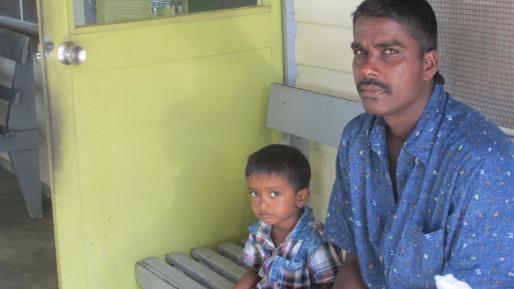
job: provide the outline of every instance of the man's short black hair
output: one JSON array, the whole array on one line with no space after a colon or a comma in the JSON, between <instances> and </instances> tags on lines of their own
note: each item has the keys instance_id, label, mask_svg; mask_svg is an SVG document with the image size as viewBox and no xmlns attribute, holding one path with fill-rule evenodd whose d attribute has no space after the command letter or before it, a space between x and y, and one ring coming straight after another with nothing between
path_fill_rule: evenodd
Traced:
<instances>
[{"instance_id":1,"label":"man's short black hair","mask_svg":"<svg viewBox=\"0 0 514 289\"><path fill-rule=\"evenodd\" d=\"M301 151L291 146L279 144L270 144L249 155L245 171L245 175L247 178L253 175L277 175L285 178L294 189L296 192L309 187L311 173L310 166L308 161Z\"/></svg>"},{"instance_id":2,"label":"man's short black hair","mask_svg":"<svg viewBox=\"0 0 514 289\"><path fill-rule=\"evenodd\" d=\"M420 53L422 57L428 51L437 50L438 42L437 44L438 33L437 22L435 14L429 3L425 0L364 0L352 14L354 26L359 17L384 17L389 18L402 25L418 43L420 47ZM435 83L445 83L438 71L434 77Z\"/></svg>"},{"instance_id":3,"label":"man's short black hair","mask_svg":"<svg viewBox=\"0 0 514 289\"><path fill-rule=\"evenodd\" d=\"M379 17L384 17L389 18L404 26L407 30L419 43L422 54L429 51L437 49L437 23L435 14L432 8L427 1L423 0L365 0L360 4L352 15L354 25L358 18L362 16Z\"/></svg>"}]
</instances>

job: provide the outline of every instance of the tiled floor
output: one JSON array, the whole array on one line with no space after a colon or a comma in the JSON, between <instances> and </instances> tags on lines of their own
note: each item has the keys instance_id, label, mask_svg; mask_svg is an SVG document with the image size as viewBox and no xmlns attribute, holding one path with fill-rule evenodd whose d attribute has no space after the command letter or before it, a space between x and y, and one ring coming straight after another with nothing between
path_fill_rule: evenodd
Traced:
<instances>
[{"instance_id":1,"label":"tiled floor","mask_svg":"<svg viewBox=\"0 0 514 289\"><path fill-rule=\"evenodd\" d=\"M51 204L48 199L44 197L43 219L30 219L17 184L15 176L0 167L0 289L57 289L56 265Z\"/></svg>"}]
</instances>

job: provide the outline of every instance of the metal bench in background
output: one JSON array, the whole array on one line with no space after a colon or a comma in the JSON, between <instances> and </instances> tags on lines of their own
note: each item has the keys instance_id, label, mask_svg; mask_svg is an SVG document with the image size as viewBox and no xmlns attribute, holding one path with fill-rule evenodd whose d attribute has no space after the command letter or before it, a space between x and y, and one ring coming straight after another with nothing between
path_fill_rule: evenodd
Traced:
<instances>
[{"instance_id":1,"label":"metal bench in background","mask_svg":"<svg viewBox=\"0 0 514 289\"><path fill-rule=\"evenodd\" d=\"M39 168L38 142L39 136L37 128L33 60L36 42L34 38L12 31L0 28L0 57L14 62L14 74L12 82L7 85L0 83L0 152L7 152L30 216L30 217L42 217L42 199Z\"/></svg>"},{"instance_id":2,"label":"metal bench in background","mask_svg":"<svg viewBox=\"0 0 514 289\"><path fill-rule=\"evenodd\" d=\"M268 108L267 127L286 133L331 146L337 147L344 126L352 119L363 111L361 104L355 101L351 101L336 97L290 87L278 84L273 84L270 91ZM219 253L203 248L193 250L191 257L181 253L173 253L166 256L166 262L158 258L153 257L138 262L136 266L136 274L138 282L143 289L195 289L199 288L220 289L230 289L241 278L245 271L242 261L242 248L232 243L224 243L217 247Z\"/></svg>"}]
</instances>

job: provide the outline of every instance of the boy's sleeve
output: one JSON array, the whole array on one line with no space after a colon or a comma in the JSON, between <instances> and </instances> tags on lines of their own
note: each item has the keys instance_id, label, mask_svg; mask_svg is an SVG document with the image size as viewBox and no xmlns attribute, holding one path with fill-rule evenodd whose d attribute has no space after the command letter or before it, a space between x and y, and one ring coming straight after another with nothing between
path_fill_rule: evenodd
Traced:
<instances>
[{"instance_id":1,"label":"boy's sleeve","mask_svg":"<svg viewBox=\"0 0 514 289\"><path fill-rule=\"evenodd\" d=\"M250 234L247 241L246 242L243 251L243 259L248 269L253 269L257 270L260 268L261 264L258 251L255 245L255 238L256 237L251 234Z\"/></svg>"},{"instance_id":2,"label":"boy's sleeve","mask_svg":"<svg viewBox=\"0 0 514 289\"><path fill-rule=\"evenodd\" d=\"M342 261L340 251L330 244L325 242L310 256L308 258L308 265L309 271L313 278L314 284L323 284L330 283L334 282L337 274L337 270Z\"/></svg>"}]
</instances>

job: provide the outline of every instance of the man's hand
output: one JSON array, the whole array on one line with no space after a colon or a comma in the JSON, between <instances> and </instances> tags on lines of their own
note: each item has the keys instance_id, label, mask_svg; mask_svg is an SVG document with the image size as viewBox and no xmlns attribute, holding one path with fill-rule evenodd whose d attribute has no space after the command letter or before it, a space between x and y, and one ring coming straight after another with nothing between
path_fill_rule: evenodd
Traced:
<instances>
[{"instance_id":1,"label":"man's hand","mask_svg":"<svg viewBox=\"0 0 514 289\"><path fill-rule=\"evenodd\" d=\"M336 279L332 288L335 289L364 289L368 288L364 285L362 278L357 257L353 255L347 253L343 262L338 269L338 273Z\"/></svg>"}]
</instances>

